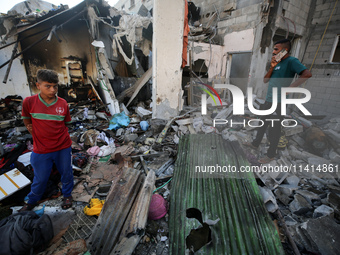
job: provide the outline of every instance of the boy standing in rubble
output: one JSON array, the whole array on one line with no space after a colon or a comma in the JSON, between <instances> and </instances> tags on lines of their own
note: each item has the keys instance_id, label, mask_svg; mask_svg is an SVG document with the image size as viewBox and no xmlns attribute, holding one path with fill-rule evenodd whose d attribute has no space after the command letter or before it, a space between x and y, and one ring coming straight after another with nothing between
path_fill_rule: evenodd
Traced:
<instances>
[{"instance_id":1,"label":"boy standing in rubble","mask_svg":"<svg viewBox=\"0 0 340 255\"><path fill-rule=\"evenodd\" d=\"M289 53L291 49L291 42L287 39L283 39L274 44L270 68L264 77L264 83L269 83L266 99L265 103L261 106L261 110L266 110L272 108L273 88L276 87L278 95L278 103L275 112L273 113L273 117L281 121L274 121L273 127L270 127L268 139L270 142L270 146L265 156L257 161L263 164L268 163L274 159L281 134L281 122L283 119L281 112L281 87L297 87L303 83L312 76L309 70L296 58L289 56ZM265 121L269 116L262 116L261 119L265 124L259 128L256 137L252 143L247 143L246 145L255 149L259 146L265 133L267 128L271 123L271 121ZM295 82L291 83L297 73L299 77ZM281 54L280 58L277 57Z\"/></svg>"},{"instance_id":2,"label":"boy standing in rubble","mask_svg":"<svg viewBox=\"0 0 340 255\"><path fill-rule=\"evenodd\" d=\"M63 99L57 96L58 88L58 75L55 71L44 69L37 71L37 81L36 85L40 92L39 94L25 98L23 102L22 111L22 116L25 126L32 135L33 139L33 151L31 155L31 164L34 170L34 178L31 187L31 191L28 195L29 201L18 211L28 211L33 209L44 193L54 162L61 175L62 189L63 196L62 209L69 209L72 205L72 198L71 194L73 187L73 172L71 162L71 146L72 142L70 138L66 124L70 123L71 119L67 102Z\"/></svg>"}]
</instances>

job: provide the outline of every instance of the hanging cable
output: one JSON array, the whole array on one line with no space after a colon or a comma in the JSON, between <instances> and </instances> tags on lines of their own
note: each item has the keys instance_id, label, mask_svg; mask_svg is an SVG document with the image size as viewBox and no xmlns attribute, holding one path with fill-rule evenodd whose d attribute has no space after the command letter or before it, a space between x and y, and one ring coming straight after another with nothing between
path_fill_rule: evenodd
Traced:
<instances>
[{"instance_id":1,"label":"hanging cable","mask_svg":"<svg viewBox=\"0 0 340 255\"><path fill-rule=\"evenodd\" d=\"M316 59L316 57L317 55L323 40L326 32L328 28L328 26L333 15L335 9L338 2L338 0L336 0L336 1L330 16L325 29L321 39L318 47L316 52L312 63L310 69L309 67L309 71L311 71L313 66Z\"/></svg>"}]
</instances>

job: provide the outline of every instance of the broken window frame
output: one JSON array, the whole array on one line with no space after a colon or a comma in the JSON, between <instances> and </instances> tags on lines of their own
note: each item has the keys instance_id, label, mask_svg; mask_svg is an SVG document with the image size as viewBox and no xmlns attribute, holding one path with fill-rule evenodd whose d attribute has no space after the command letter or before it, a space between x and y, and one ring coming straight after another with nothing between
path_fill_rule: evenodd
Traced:
<instances>
[{"instance_id":1,"label":"broken window frame","mask_svg":"<svg viewBox=\"0 0 340 255\"><path fill-rule=\"evenodd\" d=\"M340 49L340 34L337 34L334 42L330 57L329 62L331 64L340 64L340 60L337 62L332 61L334 60L335 55L337 51L339 55Z\"/></svg>"}]
</instances>

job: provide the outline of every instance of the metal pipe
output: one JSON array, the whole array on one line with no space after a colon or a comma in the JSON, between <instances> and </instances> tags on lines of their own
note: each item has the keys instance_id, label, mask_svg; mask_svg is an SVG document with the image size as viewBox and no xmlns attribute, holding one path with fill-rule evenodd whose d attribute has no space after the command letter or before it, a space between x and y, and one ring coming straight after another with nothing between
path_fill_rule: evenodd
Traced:
<instances>
[{"instance_id":1,"label":"metal pipe","mask_svg":"<svg viewBox=\"0 0 340 255\"><path fill-rule=\"evenodd\" d=\"M9 74L14 58L16 51L17 53L18 41L16 41L16 43L13 49L10 61L8 67L6 71L6 73L4 77L3 83L5 83L6 84Z\"/></svg>"}]
</instances>

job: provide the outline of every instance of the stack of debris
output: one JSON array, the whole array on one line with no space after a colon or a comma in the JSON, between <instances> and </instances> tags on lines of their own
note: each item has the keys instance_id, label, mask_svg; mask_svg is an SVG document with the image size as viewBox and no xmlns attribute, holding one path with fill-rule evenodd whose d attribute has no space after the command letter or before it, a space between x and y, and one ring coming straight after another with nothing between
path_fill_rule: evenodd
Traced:
<instances>
[{"instance_id":1,"label":"stack of debris","mask_svg":"<svg viewBox=\"0 0 340 255\"><path fill-rule=\"evenodd\" d=\"M252 170L257 178L263 198L269 212L273 213L273 217L278 219L283 230L282 242L291 241L289 247L304 253L327 254L338 254L340 240L337 234L340 229L340 174L339 170L340 156L340 118L333 118L326 124L320 126L301 116L295 111L285 118L297 121L297 126L284 128L280 140L277 158L269 163L262 165L258 163L257 159L263 156L267 151L269 142L267 134L257 150L245 146L244 150L250 163L254 166ZM255 118L246 107L246 116L238 117L231 115L232 105L220 111L215 118L236 122L234 126L225 128L227 122L223 120L223 125L215 125L224 138L229 141L237 139L241 143L251 142L256 137ZM247 125L251 119L251 125Z\"/></svg>"},{"instance_id":2,"label":"stack of debris","mask_svg":"<svg viewBox=\"0 0 340 255\"><path fill-rule=\"evenodd\" d=\"M250 142L255 135L257 129L246 124L251 120L254 127L256 120L246 108L246 116L232 116L232 105L208 108L208 115L202 115L200 109L187 107L181 115L168 121L151 119L151 101L140 102L136 105L127 107L121 103L120 113L111 116L106 108L95 100L71 103L72 126L69 130L72 141L73 166L76 184L73 193L77 218L84 214L82 209L94 198L106 200L98 219L88 224L95 228L77 238L87 240L87 245L83 242L85 249L97 254L103 251L133 251L144 252L151 249L165 252L169 248L168 231L168 214L161 220L146 222L148 207L153 191L162 195L171 205L169 184L173 175L179 140L183 135L219 133L226 141ZM266 136L257 150L244 148L248 161L254 166L258 166L258 171L254 171L267 209L278 219L280 229L286 229L281 241L288 244L287 237L295 240L299 251L319 253L335 254L340 242L330 244L327 240L338 240L336 234L339 229L340 211L339 156L340 118L332 119L321 127L294 112L288 117L298 122L297 126L284 128L281 147L275 160L262 166L256 160L267 151L267 141ZM29 154L32 150L32 141L20 118L22 99L15 96L9 96L1 101L1 152L2 160L1 175L17 168L31 181L33 177ZM19 205L29 190L27 186L0 201L2 209L9 205ZM50 181L55 186L44 195L46 199L60 195L59 180L56 171ZM78 240L69 238L71 229L79 229L71 225L58 234L59 242L70 243ZM231 127L224 122L224 125L216 125L216 119L231 120L235 123L246 123L245 125L237 124ZM48 207L58 204L50 199L42 203ZM326 225L328 231L315 231ZM294 245L291 241L287 249L292 249ZM271 171L267 169L279 169L279 171ZM148 73L144 80L148 80ZM53 245L49 249L56 249Z\"/></svg>"}]
</instances>

